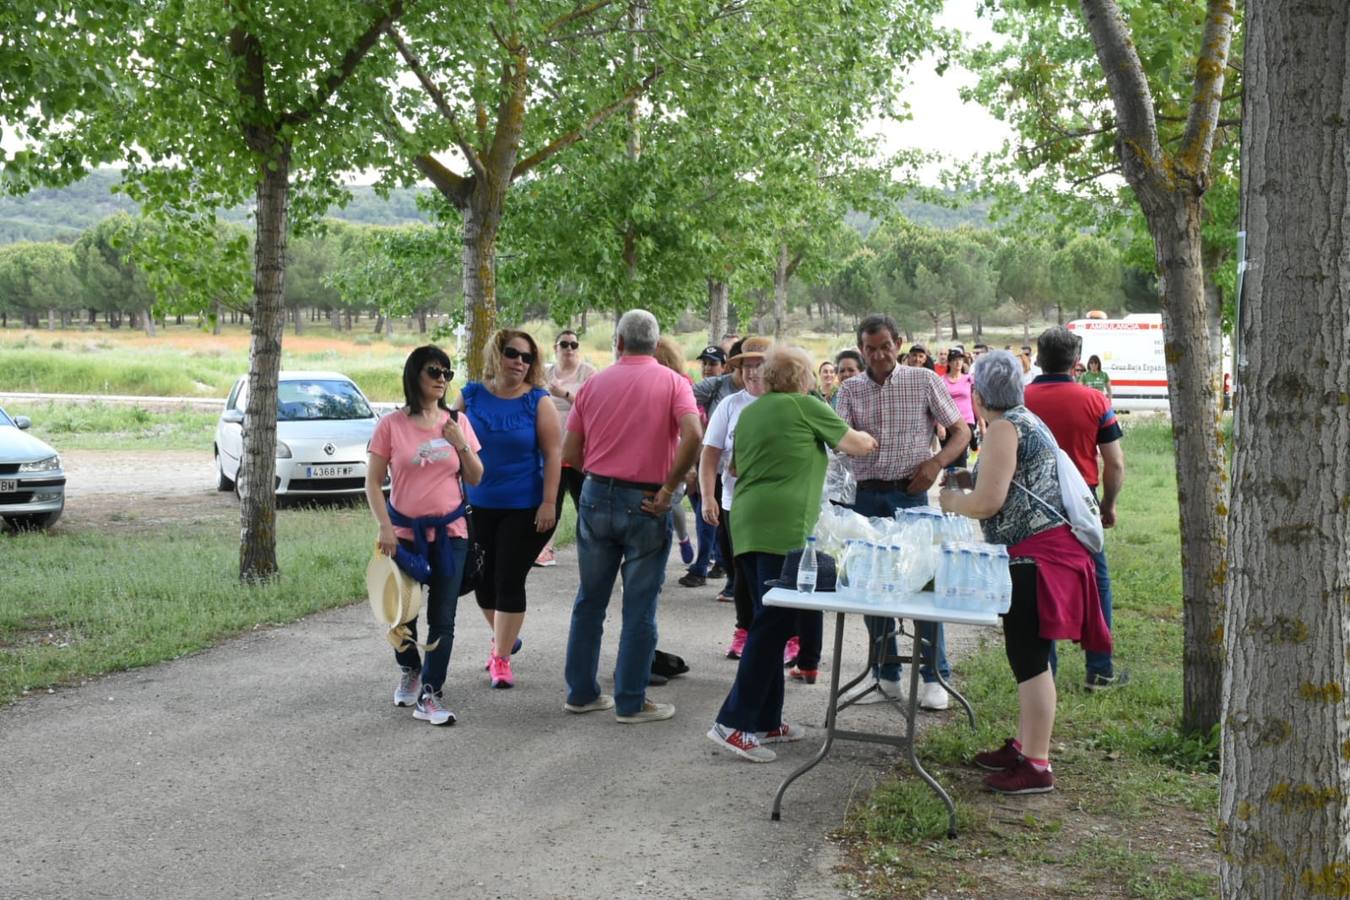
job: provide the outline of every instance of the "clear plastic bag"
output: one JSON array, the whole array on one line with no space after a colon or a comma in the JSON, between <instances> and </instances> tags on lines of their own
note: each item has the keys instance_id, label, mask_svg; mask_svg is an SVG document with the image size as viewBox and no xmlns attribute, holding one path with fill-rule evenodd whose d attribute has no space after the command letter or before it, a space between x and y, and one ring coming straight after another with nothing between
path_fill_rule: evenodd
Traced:
<instances>
[{"instance_id":1,"label":"clear plastic bag","mask_svg":"<svg viewBox=\"0 0 1350 900\"><path fill-rule=\"evenodd\" d=\"M837 451L827 450L828 461L823 496L825 500L840 504L851 505L855 502L856 496L857 484L849 463L845 455Z\"/></svg>"}]
</instances>

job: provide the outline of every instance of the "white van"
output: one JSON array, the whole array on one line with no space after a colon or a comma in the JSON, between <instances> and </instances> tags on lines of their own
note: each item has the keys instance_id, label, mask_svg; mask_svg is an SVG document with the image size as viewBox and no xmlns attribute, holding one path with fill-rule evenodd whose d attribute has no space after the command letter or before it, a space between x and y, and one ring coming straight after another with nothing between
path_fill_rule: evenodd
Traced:
<instances>
[{"instance_id":1,"label":"white van","mask_svg":"<svg viewBox=\"0 0 1350 900\"><path fill-rule=\"evenodd\" d=\"M1118 411L1145 410L1168 410L1167 375L1164 356L1164 333L1161 313L1129 314L1121 319L1096 318L1078 319L1067 323L1065 327L1082 338L1081 361L1085 366L1090 356L1095 355L1101 359L1103 371L1110 377L1114 409ZM1231 361L1225 340L1224 365L1225 408L1229 405Z\"/></svg>"}]
</instances>

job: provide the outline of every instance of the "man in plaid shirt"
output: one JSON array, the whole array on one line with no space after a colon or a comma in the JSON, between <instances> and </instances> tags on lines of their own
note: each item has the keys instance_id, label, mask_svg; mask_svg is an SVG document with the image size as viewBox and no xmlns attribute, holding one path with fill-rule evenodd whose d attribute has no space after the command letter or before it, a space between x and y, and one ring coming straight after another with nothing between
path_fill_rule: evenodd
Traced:
<instances>
[{"instance_id":1,"label":"man in plaid shirt","mask_svg":"<svg viewBox=\"0 0 1350 900\"><path fill-rule=\"evenodd\" d=\"M938 375L925 368L898 365L900 341L896 323L887 315L871 315L862 321L857 330L858 347L866 362L866 372L842 383L838 390L837 412L852 428L872 434L879 442L876 454L849 460L858 483L854 511L866 516L891 518L897 509L928 505L927 493L947 465L953 464L970 442L969 429ZM860 696L875 688L888 697L900 697L900 664L890 662L873 668L872 677L850 692L850 697ZM921 666L923 685L918 702L923 709L947 709L949 699L930 664ZM868 616L864 618L872 641L884 638L882 649L888 657L897 656L894 619ZM950 676L941 624L922 625L920 635L935 646L937 667L944 681ZM937 455L930 453L936 425L946 427L950 439Z\"/></svg>"}]
</instances>

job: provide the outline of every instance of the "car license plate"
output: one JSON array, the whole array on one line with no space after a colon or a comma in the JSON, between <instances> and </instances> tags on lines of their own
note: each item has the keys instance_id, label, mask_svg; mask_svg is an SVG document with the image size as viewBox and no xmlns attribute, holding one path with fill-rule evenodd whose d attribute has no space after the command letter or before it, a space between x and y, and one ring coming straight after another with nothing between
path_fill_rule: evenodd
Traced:
<instances>
[{"instance_id":1,"label":"car license plate","mask_svg":"<svg viewBox=\"0 0 1350 900\"><path fill-rule=\"evenodd\" d=\"M18 491L18 481L15 479L0 479L0 493L14 493Z\"/></svg>"},{"instance_id":2,"label":"car license plate","mask_svg":"<svg viewBox=\"0 0 1350 900\"><path fill-rule=\"evenodd\" d=\"M350 475L355 467L348 465L331 465L329 466L311 466L306 468L306 478L325 478L342 477Z\"/></svg>"}]
</instances>

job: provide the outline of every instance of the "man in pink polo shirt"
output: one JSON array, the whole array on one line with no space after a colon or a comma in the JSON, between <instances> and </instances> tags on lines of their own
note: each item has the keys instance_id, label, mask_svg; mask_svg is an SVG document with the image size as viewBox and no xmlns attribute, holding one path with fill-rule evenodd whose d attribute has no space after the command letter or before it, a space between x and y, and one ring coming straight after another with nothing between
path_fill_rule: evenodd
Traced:
<instances>
[{"instance_id":1,"label":"man in pink polo shirt","mask_svg":"<svg viewBox=\"0 0 1350 900\"><path fill-rule=\"evenodd\" d=\"M675 706L647 701L645 694L657 641L656 610L672 540L671 499L699 451L702 434L698 412L688 379L659 364L653 356L660 334L654 315L641 309L625 312L616 328L617 364L588 379L577 393L567 423L563 452L564 463L585 472L576 530L581 583L573 608L566 655L567 712L580 713L615 708L619 723L639 723L672 718ZM597 675L604 619L616 576L623 567L622 620L612 697L601 693Z\"/></svg>"}]
</instances>

